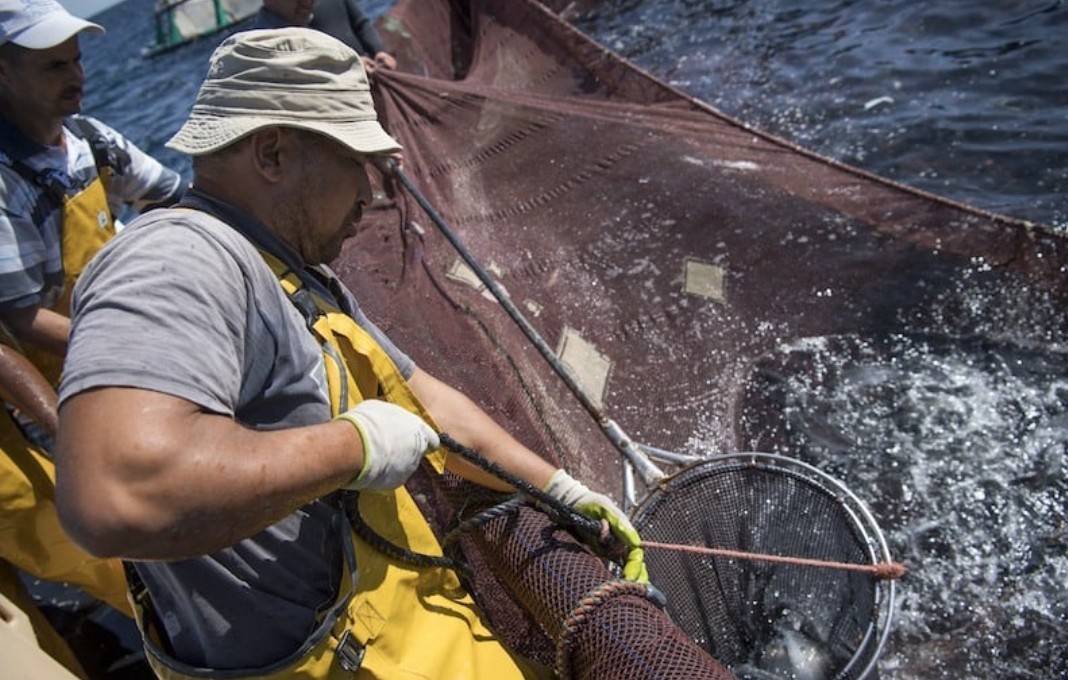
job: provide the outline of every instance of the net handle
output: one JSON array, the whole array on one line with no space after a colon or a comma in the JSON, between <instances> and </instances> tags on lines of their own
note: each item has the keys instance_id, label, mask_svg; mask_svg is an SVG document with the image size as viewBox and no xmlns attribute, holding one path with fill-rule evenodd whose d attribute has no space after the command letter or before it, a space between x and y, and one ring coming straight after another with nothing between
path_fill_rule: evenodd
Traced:
<instances>
[{"instance_id":1,"label":"net handle","mask_svg":"<svg viewBox=\"0 0 1068 680\"><path fill-rule=\"evenodd\" d=\"M785 556L708 547L650 541L642 541L642 548L660 549L754 561L760 561L800 566L805 566L863 573L868 573L881 580L896 580L902 578L907 572L906 566L900 563L890 561L871 564L862 564Z\"/></svg>"}]
</instances>

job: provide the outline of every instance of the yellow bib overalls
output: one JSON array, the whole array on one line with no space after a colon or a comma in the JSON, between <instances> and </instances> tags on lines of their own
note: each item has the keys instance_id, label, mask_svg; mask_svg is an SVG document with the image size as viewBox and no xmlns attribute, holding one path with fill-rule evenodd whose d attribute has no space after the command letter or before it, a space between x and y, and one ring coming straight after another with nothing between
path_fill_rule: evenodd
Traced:
<instances>
[{"instance_id":1,"label":"yellow bib overalls","mask_svg":"<svg viewBox=\"0 0 1068 680\"><path fill-rule=\"evenodd\" d=\"M145 629L147 600L140 586L135 585L132 599L145 635L147 655L155 672L163 679L208 678L305 679L309 680L378 679L505 680L552 677L549 672L536 668L508 651L482 623L478 610L451 569L416 567L387 557L354 534L345 535L346 572L338 599L300 649L268 668L220 671L189 667L161 651L152 625ZM274 257L262 253L288 296L314 300L315 312L305 313L312 332L322 348L332 416L348 410L365 398L379 398L401 406L433 423L387 355L372 337L341 311L312 293ZM391 543L418 553L442 556L441 547L409 493L402 487L390 492L365 492L358 494L357 508L364 522ZM444 454L440 449L428 457L439 474L443 470Z\"/></svg>"},{"instance_id":2,"label":"yellow bib overalls","mask_svg":"<svg viewBox=\"0 0 1068 680\"><path fill-rule=\"evenodd\" d=\"M52 461L24 438L8 414L0 412L0 591L14 601L24 598L10 564L40 579L72 583L130 616L131 612L125 596L126 584L120 563L115 560L103 560L93 557L74 544L61 527L55 505L55 470ZM98 176L84 191L63 200L62 253L65 281L61 296L52 309L69 316L70 298L74 283L91 258L116 233L102 181ZM23 352L54 386L58 385L63 359L32 348L23 348ZM69 655L69 651L48 644L46 650L57 659ZM36 626L41 643L49 633Z\"/></svg>"}]
</instances>

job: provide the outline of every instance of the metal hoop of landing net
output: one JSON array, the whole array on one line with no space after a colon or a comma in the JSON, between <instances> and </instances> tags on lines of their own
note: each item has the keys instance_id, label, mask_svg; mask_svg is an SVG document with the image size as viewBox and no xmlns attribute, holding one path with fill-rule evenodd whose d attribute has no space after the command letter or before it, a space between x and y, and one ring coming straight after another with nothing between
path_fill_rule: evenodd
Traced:
<instances>
[{"instance_id":1,"label":"metal hoop of landing net","mask_svg":"<svg viewBox=\"0 0 1068 680\"><path fill-rule=\"evenodd\" d=\"M651 580L667 597L667 609L674 621L711 655L730 667L740 680L769 680L776 678L862 680L873 670L891 629L895 595L894 582L856 571L655 549L645 551ZM689 467L661 483L635 511L633 521L644 540L854 564L874 565L891 561L886 541L874 518L861 501L841 483L816 468L796 460L772 454L746 453L721 456Z\"/></svg>"}]
</instances>

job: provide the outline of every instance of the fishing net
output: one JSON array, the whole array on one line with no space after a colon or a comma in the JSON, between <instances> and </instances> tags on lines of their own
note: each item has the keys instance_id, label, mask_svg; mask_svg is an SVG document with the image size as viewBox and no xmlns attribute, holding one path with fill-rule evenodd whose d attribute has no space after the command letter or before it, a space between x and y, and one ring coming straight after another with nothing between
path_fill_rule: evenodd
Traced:
<instances>
[{"instance_id":1,"label":"fishing net","mask_svg":"<svg viewBox=\"0 0 1068 680\"><path fill-rule=\"evenodd\" d=\"M551 7L529 0L400 0L378 27L400 64L399 71L378 73L375 92L388 129L404 144L405 169L602 406L636 440L679 452L729 451L750 448L737 437L737 398L755 359L796 338L893 333L903 329L947 335L982 335L1010 328L1040 343L1057 337L1068 319L1068 249L1063 238L1041 227L954 204L823 159L733 121L626 63L561 20ZM464 390L528 445L565 464L582 480L617 494L621 484L619 457L534 349L405 193L398 191L379 199L362 232L348 242L335 267L372 317L427 370Z\"/></svg>"},{"instance_id":2,"label":"fishing net","mask_svg":"<svg viewBox=\"0 0 1068 680\"><path fill-rule=\"evenodd\" d=\"M378 25L401 69L376 76L375 94L386 125L404 146L405 169L577 375L590 394L634 439L671 450L699 453L750 449L738 422L745 417L739 399L756 359L799 338L915 332L956 336L993 334L1008 329L1039 344L1058 340L1068 320L1068 248L1063 238L1042 227L971 209L832 162L740 124L637 69L569 26L556 12L569 2L541 4L532 0L401 0ZM387 181L360 234L349 241L335 267L368 312L424 369L461 389L530 447L568 468L592 487L619 496L623 477L618 455L530 344L405 194ZM545 655L545 637L492 576L479 546L467 541L464 556L476 566L473 589L497 631L518 649ZM411 483L419 501L442 533L470 494L457 480L422 476Z\"/></svg>"},{"instance_id":3,"label":"fishing net","mask_svg":"<svg viewBox=\"0 0 1068 680\"><path fill-rule=\"evenodd\" d=\"M671 618L712 655L730 666L740 678L754 680L767 678L848 679L861 678L877 655L892 616L894 586L867 574L800 564L776 563L717 555L703 555L659 549L646 551L651 580L665 593ZM661 486L636 510L635 523L645 540L861 565L888 559L885 544L875 522L844 487L808 467L774 455L750 454L729 456L685 470Z\"/></svg>"},{"instance_id":4,"label":"fishing net","mask_svg":"<svg viewBox=\"0 0 1068 680\"><path fill-rule=\"evenodd\" d=\"M690 680L694 679L731 680L730 672L700 649L645 596L644 589L636 584L616 580L603 564L564 530L550 522L542 512L521 505L475 530L474 537L491 570L518 598L554 643L554 664L560 678L627 678L633 680Z\"/></svg>"}]
</instances>

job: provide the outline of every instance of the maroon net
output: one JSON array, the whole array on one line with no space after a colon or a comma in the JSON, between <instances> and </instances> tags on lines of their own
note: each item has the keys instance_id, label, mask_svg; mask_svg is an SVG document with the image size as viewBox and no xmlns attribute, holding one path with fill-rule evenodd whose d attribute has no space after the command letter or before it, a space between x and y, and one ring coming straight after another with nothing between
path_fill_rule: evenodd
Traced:
<instances>
[{"instance_id":1,"label":"maroon net","mask_svg":"<svg viewBox=\"0 0 1068 680\"><path fill-rule=\"evenodd\" d=\"M563 530L551 525L544 514L526 506L488 523L475 532L474 539L487 559L489 568L513 592L554 643L557 651L554 665L562 677L579 679L624 678L631 680L691 680L697 678L712 680L731 680L731 673L699 648L643 595L636 584L614 580L606 568Z\"/></svg>"},{"instance_id":2,"label":"maroon net","mask_svg":"<svg viewBox=\"0 0 1068 680\"><path fill-rule=\"evenodd\" d=\"M376 93L388 128L404 145L407 172L615 420L637 441L688 452L749 449L739 424L741 395L755 363L782 343L804 337L848 334L877 336L900 332L982 336L1011 326L1017 335L1043 343L1065 325L1068 255L1065 240L1044 228L961 206L837 164L745 127L624 62L562 21L551 8L530 0L402 0L380 24L390 50L399 56L401 70L379 76ZM457 255L409 198L396 193L369 215L367 227L348 244L336 267L373 317L423 368L463 390L528 445L565 465L592 486L619 495L622 468L616 452L517 328L460 263ZM544 652L485 574L476 593L512 643ZM427 488L442 527L455 509L448 489Z\"/></svg>"},{"instance_id":3,"label":"maroon net","mask_svg":"<svg viewBox=\"0 0 1068 680\"><path fill-rule=\"evenodd\" d=\"M803 336L896 333L981 334L1008 324L1042 342L1051 330L1065 327L1066 241L1044 228L958 206L816 157L727 119L614 57L532 0L400 2L381 25L404 70L379 77L380 104L390 130L404 144L406 170L541 332L576 367L610 413L634 439L672 450L736 449L734 404L754 360L783 342ZM619 490L619 458L500 307L471 283L450 246L411 201L372 214L369 225L346 249L337 267L375 318L428 370L461 387L533 447L561 460L594 485Z\"/></svg>"}]
</instances>

